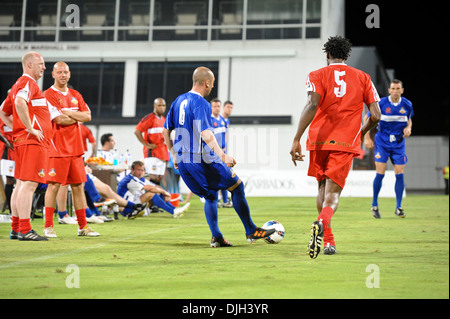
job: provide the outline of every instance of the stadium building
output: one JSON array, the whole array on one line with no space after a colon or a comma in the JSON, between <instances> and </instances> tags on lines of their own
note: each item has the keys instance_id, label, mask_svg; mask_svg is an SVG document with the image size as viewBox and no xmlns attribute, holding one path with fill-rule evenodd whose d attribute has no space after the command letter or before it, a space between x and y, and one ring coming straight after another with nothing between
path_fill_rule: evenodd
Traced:
<instances>
[{"instance_id":1,"label":"stadium building","mask_svg":"<svg viewBox=\"0 0 450 319\"><path fill-rule=\"evenodd\" d=\"M135 126L143 116L151 112L155 97L163 97L169 106L176 96L191 89L193 69L201 65L211 68L216 76L216 83L210 97L233 101L234 105L229 136L229 153L237 159L239 175L246 179L248 194L258 196L269 195L316 196L315 181L305 178L308 160L294 171L289 152L301 111L306 103L305 81L308 73L325 65L325 56L322 52L323 44L329 36L345 35L344 20L345 0L51 0L2 0L0 7L0 98L4 99L9 89L22 72L20 57L28 50L39 51L45 58L47 69L39 84L44 90L52 85L51 69L54 62L63 61L68 63L72 71L71 85L82 93L92 112L92 121L87 125L98 139L105 133L113 133L119 154L129 150L134 160L142 158L142 147L133 134ZM348 64L369 72L380 94L386 92L393 72L385 69L374 47L354 47ZM367 171L374 167L368 152L365 159L354 164L355 185L348 187L348 193L365 187L371 192L373 172ZM411 188L435 189L443 187L440 172L436 173L435 164L429 165L425 180L422 175L406 174L407 186ZM425 145L441 149L445 141L417 141L418 148ZM448 162L448 139L446 149L436 155L435 162ZM422 153L409 145L410 163L408 170L413 171L415 154ZM301 175L302 185L295 184L296 177ZM391 191L391 187L385 186L386 191Z\"/></svg>"}]
</instances>

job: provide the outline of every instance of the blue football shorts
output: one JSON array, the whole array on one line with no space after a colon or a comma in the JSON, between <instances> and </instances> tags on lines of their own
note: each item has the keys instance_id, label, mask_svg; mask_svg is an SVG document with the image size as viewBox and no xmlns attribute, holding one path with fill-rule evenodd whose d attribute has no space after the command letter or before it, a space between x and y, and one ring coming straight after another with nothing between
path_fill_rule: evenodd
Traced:
<instances>
[{"instance_id":1,"label":"blue football shorts","mask_svg":"<svg viewBox=\"0 0 450 319\"><path fill-rule=\"evenodd\" d=\"M376 163L377 162L386 163L390 157L392 163L395 165L405 165L408 161L405 150L405 143L404 139L399 142L395 141L391 142L382 140L383 139L375 137L374 159Z\"/></svg>"},{"instance_id":2,"label":"blue football shorts","mask_svg":"<svg viewBox=\"0 0 450 319\"><path fill-rule=\"evenodd\" d=\"M217 191L223 189L228 189L238 184L239 178L231 168L227 167L225 163L221 162L213 162L209 164L202 161L199 163L186 163L182 162L178 163L178 167L183 180L190 190L195 194L206 199L210 199L212 200L217 199Z\"/></svg>"}]
</instances>

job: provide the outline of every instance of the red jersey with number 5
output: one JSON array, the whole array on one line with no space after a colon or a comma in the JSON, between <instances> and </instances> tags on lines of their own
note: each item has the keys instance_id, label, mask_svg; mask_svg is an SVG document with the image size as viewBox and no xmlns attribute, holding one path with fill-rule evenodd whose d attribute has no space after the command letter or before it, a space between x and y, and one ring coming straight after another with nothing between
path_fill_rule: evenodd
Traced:
<instances>
[{"instance_id":1,"label":"red jersey with number 5","mask_svg":"<svg viewBox=\"0 0 450 319\"><path fill-rule=\"evenodd\" d=\"M342 63L336 63L312 72L308 76L306 85L308 93L311 91L320 94L320 102L315 116L309 128L307 143L307 150L332 150L341 151L358 154L361 148L361 134L363 105L372 103L380 100L377 92L371 80L370 76L362 71Z\"/></svg>"}]
</instances>

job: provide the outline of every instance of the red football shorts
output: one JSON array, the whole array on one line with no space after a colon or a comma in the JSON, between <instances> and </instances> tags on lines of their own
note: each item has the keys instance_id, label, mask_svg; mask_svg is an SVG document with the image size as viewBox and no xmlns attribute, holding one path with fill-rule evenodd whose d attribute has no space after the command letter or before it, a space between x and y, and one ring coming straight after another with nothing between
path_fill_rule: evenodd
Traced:
<instances>
[{"instance_id":1,"label":"red football shorts","mask_svg":"<svg viewBox=\"0 0 450 319\"><path fill-rule=\"evenodd\" d=\"M317 181L321 181L328 177L342 188L344 188L346 180L352 165L355 154L340 151L318 150L310 151L310 161L308 173L308 176L316 177Z\"/></svg>"},{"instance_id":2,"label":"red football shorts","mask_svg":"<svg viewBox=\"0 0 450 319\"><path fill-rule=\"evenodd\" d=\"M48 163L48 151L47 147L41 145L35 144L24 144L19 146L15 146L15 168L14 177L19 180L24 181L32 181L40 183L46 183L46 171Z\"/></svg>"},{"instance_id":3,"label":"red football shorts","mask_svg":"<svg viewBox=\"0 0 450 319\"><path fill-rule=\"evenodd\" d=\"M70 184L79 184L87 181L83 158L80 156L76 156L74 157L53 157L49 158L48 169L48 176L47 178L48 182L54 182L59 183L63 185Z\"/></svg>"}]
</instances>

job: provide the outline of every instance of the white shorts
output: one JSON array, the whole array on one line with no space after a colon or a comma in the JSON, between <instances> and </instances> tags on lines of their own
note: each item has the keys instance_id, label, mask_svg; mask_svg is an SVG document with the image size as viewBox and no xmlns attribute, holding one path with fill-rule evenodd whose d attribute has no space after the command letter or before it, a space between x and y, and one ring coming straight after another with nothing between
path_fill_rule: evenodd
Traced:
<instances>
[{"instance_id":1,"label":"white shorts","mask_svg":"<svg viewBox=\"0 0 450 319\"><path fill-rule=\"evenodd\" d=\"M145 158L144 161L145 167L145 171L147 174L154 175L164 175L166 168L167 162L155 157L151 157L149 158Z\"/></svg>"},{"instance_id":2,"label":"white shorts","mask_svg":"<svg viewBox=\"0 0 450 319\"><path fill-rule=\"evenodd\" d=\"M134 194L129 191L127 191L123 196L125 200L130 201L136 204L142 204L140 198L144 192L135 192Z\"/></svg>"},{"instance_id":3,"label":"white shorts","mask_svg":"<svg viewBox=\"0 0 450 319\"><path fill-rule=\"evenodd\" d=\"M1 175L12 177L14 177L15 163L14 161L5 159L1 159Z\"/></svg>"}]
</instances>

